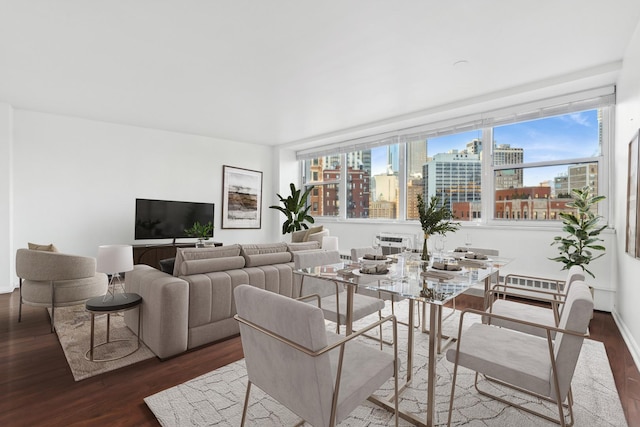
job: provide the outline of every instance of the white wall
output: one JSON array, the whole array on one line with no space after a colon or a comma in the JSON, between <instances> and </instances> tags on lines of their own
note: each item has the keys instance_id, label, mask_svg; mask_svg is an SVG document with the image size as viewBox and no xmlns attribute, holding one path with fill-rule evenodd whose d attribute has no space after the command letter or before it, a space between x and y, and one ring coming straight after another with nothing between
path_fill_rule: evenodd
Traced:
<instances>
[{"instance_id":1,"label":"white wall","mask_svg":"<svg viewBox=\"0 0 640 427\"><path fill-rule=\"evenodd\" d=\"M14 252L12 244L12 224L13 220L12 199L13 192L12 191L12 133L13 111L10 105L4 103L0 103L0 242L7 242L4 244L0 245L0 284L6 284L11 283L14 260Z\"/></svg>"},{"instance_id":2,"label":"white wall","mask_svg":"<svg viewBox=\"0 0 640 427\"><path fill-rule=\"evenodd\" d=\"M446 250L465 245L465 234L471 234L473 247L496 248L502 256L514 258L512 262L502 269L501 273L517 272L530 275L561 279L566 278L566 271L561 270L563 265L548 259L558 255L557 247L549 245L555 236L564 234L558 229L541 227L509 227L509 229L463 223L463 227L458 232L448 234L446 240ZM341 253L348 254L352 247L370 246L374 235L380 232L394 232L414 234L422 232L418 221L408 225L404 225L367 220L360 222L320 221L316 222L330 229L331 234L339 237L339 246ZM616 283L612 274L615 264L616 234L611 230L606 230L602 235L605 247L609 248L604 256L591 264L589 269L594 273L596 280L587 275L586 282L595 289L595 302L597 310L610 311L614 308Z\"/></svg>"},{"instance_id":3,"label":"white wall","mask_svg":"<svg viewBox=\"0 0 640 427\"><path fill-rule=\"evenodd\" d=\"M618 231L617 249L618 253L616 269L618 273L618 291L614 315L629 347L634 355L636 365L640 365L640 311L638 307L640 300L640 260L633 258L625 253L625 236L627 188L628 152L628 143L640 127L640 26L639 24L627 49L627 53L624 58L624 66L617 85L615 170L614 187L617 202L615 212L615 218Z\"/></svg>"},{"instance_id":4,"label":"white wall","mask_svg":"<svg viewBox=\"0 0 640 427\"><path fill-rule=\"evenodd\" d=\"M54 243L61 251L95 257L98 245L118 243L134 244L135 198L151 198L215 203L215 240L225 243L268 242L281 238L274 227L276 211L267 208L276 201L273 174L273 151L271 147L217 140L205 137L120 125L15 109L13 124L13 250L26 246L27 242ZM254 230L221 230L222 186L222 165L234 166L263 171L262 229ZM8 288L5 280L0 283L9 292L17 282L12 268L12 286ZM2 129L0 125L0 150L10 145L2 143ZM5 207L6 191L2 187L0 196ZM2 214L0 225L5 229L6 220ZM3 246L1 256L9 249ZM156 240L136 243L157 243ZM3 114L0 109L0 124Z\"/></svg>"}]
</instances>

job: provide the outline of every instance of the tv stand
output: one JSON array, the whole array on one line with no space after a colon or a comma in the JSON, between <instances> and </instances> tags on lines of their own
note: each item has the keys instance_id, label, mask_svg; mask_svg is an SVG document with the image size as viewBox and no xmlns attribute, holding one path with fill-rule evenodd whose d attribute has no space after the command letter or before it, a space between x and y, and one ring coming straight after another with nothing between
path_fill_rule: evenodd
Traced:
<instances>
[{"instance_id":1,"label":"tv stand","mask_svg":"<svg viewBox=\"0 0 640 427\"><path fill-rule=\"evenodd\" d=\"M177 248L191 248L195 247L195 243L175 243L175 238L173 242L169 244L147 245L133 245L133 258L134 264L145 264L160 269L160 260L175 257ZM214 246L222 246L222 242L214 242Z\"/></svg>"}]
</instances>

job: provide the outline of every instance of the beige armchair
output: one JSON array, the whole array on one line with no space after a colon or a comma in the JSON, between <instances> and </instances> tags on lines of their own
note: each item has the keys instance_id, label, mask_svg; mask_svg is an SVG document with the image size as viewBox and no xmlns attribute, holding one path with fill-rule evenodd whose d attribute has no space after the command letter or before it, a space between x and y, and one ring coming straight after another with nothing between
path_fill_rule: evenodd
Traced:
<instances>
[{"instance_id":1,"label":"beige armchair","mask_svg":"<svg viewBox=\"0 0 640 427\"><path fill-rule=\"evenodd\" d=\"M108 282L106 274L96 272L96 262L95 258L39 250L19 249L16 254L16 273L20 281L20 300L18 321L21 321L22 304L46 307L51 307L51 329L53 333L55 326L55 307L78 305L93 297L106 294Z\"/></svg>"},{"instance_id":2,"label":"beige armchair","mask_svg":"<svg viewBox=\"0 0 640 427\"><path fill-rule=\"evenodd\" d=\"M250 397L251 386L255 385L313 426L333 426L347 416L392 377L394 378L394 395L395 425L398 425L398 405L397 344L395 345L393 354L357 342L354 338L384 322L392 322L394 339L397 343L397 327L394 315L380 320L347 337L342 337L326 331L322 310L311 305L248 285L240 285L234 289L237 312L235 319L240 322L240 331L248 378L241 425L244 426Z\"/></svg>"}]
</instances>

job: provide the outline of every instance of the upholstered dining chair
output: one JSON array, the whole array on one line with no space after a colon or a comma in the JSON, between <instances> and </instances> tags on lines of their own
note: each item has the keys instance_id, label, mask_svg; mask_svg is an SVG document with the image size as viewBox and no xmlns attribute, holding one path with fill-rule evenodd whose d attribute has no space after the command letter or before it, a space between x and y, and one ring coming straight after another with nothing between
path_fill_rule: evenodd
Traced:
<instances>
[{"instance_id":1,"label":"upholstered dining chair","mask_svg":"<svg viewBox=\"0 0 640 427\"><path fill-rule=\"evenodd\" d=\"M340 334L340 325L347 325L347 295L343 284L326 278L318 278L306 276L302 276L300 286L300 298L312 294L320 295L320 306L326 319L336 323L336 333ZM293 252L294 265L296 269L340 263L339 251L311 250ZM378 298L357 293L353 294L353 322L384 309L385 302Z\"/></svg>"},{"instance_id":2,"label":"upholstered dining chair","mask_svg":"<svg viewBox=\"0 0 640 427\"><path fill-rule=\"evenodd\" d=\"M388 293L367 289L363 287L359 287L357 291L359 294L366 295L381 299L385 301L391 301L391 313L395 315L395 303L407 299L397 295L393 295ZM382 247L375 248L370 246L371 247L364 247L352 248L350 252L352 262L357 262L366 255L382 255ZM399 324L408 325L404 322L398 321ZM418 319L420 322L420 316L418 311ZM415 305L419 308L419 305Z\"/></svg>"},{"instance_id":3,"label":"upholstered dining chair","mask_svg":"<svg viewBox=\"0 0 640 427\"><path fill-rule=\"evenodd\" d=\"M510 292L512 287L505 285L495 286L489 293L490 306L487 310L491 313L510 318L516 318L539 324L550 326L557 326L563 309L566 296L571 290L572 283L579 281L584 281L585 277L582 269L578 266L573 266L569 270L563 287L557 286L563 291L528 290L524 298L521 292ZM542 336L546 335L545 330L517 322L511 322L498 318L492 319L492 324L531 334ZM525 300L532 300L545 304L544 306L529 304ZM515 297L518 299L505 299L509 296ZM555 330L550 334L555 338Z\"/></svg>"},{"instance_id":4,"label":"upholstered dining chair","mask_svg":"<svg viewBox=\"0 0 640 427\"><path fill-rule=\"evenodd\" d=\"M458 367L462 366L475 371L475 386L479 393L564 426L573 424L571 382L584 339L588 335L587 331L593 310L593 302L590 290L583 281L573 282L557 327L537 324L523 320L470 309L464 310L461 315L459 327L457 346L448 350L446 354L447 360L454 363L448 421L448 425L451 424ZM554 403L556 403L559 418L555 419L541 412L495 395L479 388L478 379L479 373L494 382ZM515 323L517 322L544 330L544 337L524 333L484 323L475 323L463 332L463 323L468 313L473 313ZM568 425L565 416L565 405L568 409L570 421ZM555 340L551 337L551 332L556 332Z\"/></svg>"},{"instance_id":5,"label":"upholstered dining chair","mask_svg":"<svg viewBox=\"0 0 640 427\"><path fill-rule=\"evenodd\" d=\"M20 300L18 321L21 322L22 304L51 308L51 333L55 328L55 308L81 304L91 298L106 294L108 286L107 274L96 272L96 262L95 258L39 250L23 249L18 249L16 256L16 273L19 279L20 287Z\"/></svg>"},{"instance_id":6,"label":"upholstered dining chair","mask_svg":"<svg viewBox=\"0 0 640 427\"><path fill-rule=\"evenodd\" d=\"M359 343L355 339L365 332L386 322L392 322L394 342L397 342L397 327L394 315L386 317L344 338L326 331L323 312L318 307L248 285L240 285L234 289L234 294L240 331L248 378L241 425L244 426L249 405L251 386L255 385L313 426L333 426L346 417L358 406L390 379L394 378L394 392L395 425L398 426L398 406L397 343L394 347L393 354Z\"/></svg>"}]
</instances>

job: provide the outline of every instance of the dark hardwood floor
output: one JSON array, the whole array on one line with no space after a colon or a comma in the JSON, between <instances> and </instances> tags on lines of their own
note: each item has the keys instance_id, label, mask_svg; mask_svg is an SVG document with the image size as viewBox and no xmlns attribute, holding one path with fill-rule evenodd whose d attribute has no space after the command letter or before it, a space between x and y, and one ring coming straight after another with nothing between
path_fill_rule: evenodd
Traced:
<instances>
[{"instance_id":1,"label":"dark hardwood floor","mask_svg":"<svg viewBox=\"0 0 640 427\"><path fill-rule=\"evenodd\" d=\"M176 385L242 358L242 351L239 338L234 338L189 352L165 361L155 358L115 371L77 382L73 378L56 335L51 333L49 317L45 309L24 306L22 322L17 322L19 294L0 294L0 426L155 426L159 425L151 412L143 402L144 397ZM596 312L590 326L592 339L602 341L605 345L627 420L631 427L640 426L640 376L610 313ZM459 309L469 306L481 308L481 298L463 295L455 301Z\"/></svg>"}]
</instances>

